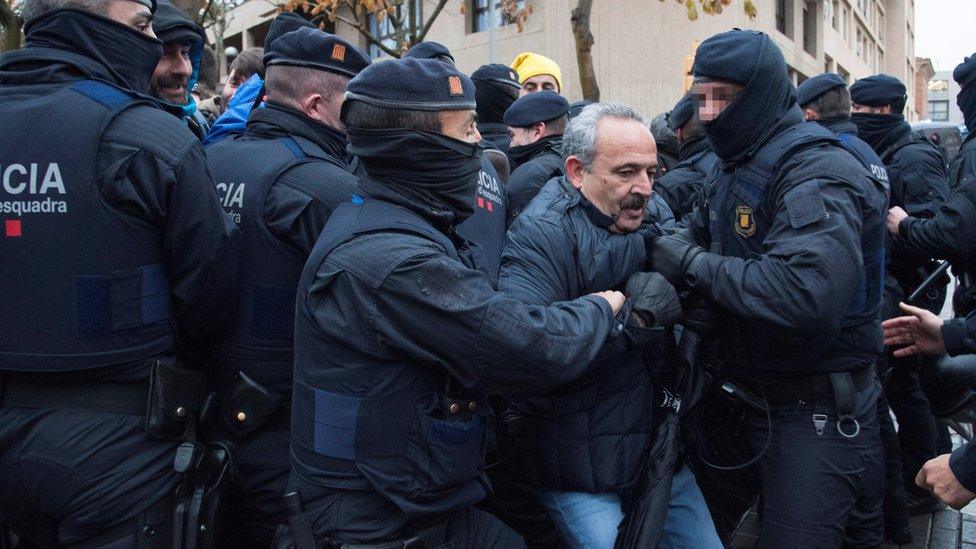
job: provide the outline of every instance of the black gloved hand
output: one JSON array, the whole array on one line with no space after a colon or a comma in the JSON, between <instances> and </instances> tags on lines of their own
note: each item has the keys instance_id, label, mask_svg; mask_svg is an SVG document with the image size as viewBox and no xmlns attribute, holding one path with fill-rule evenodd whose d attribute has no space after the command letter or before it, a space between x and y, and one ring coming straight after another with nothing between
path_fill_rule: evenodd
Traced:
<instances>
[{"instance_id":1,"label":"black gloved hand","mask_svg":"<svg viewBox=\"0 0 976 549\"><path fill-rule=\"evenodd\" d=\"M681 297L680 303L683 314L681 322L682 326L701 335L712 335L719 318L720 312L719 307L707 298L696 292L684 292Z\"/></svg>"},{"instance_id":2,"label":"black gloved hand","mask_svg":"<svg viewBox=\"0 0 976 549\"><path fill-rule=\"evenodd\" d=\"M686 241L683 236L670 235L646 240L646 249L650 267L661 274L675 286L683 285L685 281L684 276L694 257L706 251L702 248Z\"/></svg>"},{"instance_id":3,"label":"black gloved hand","mask_svg":"<svg viewBox=\"0 0 976 549\"><path fill-rule=\"evenodd\" d=\"M657 273L641 272L636 272L628 279L625 290L632 311L638 313L643 320L645 327L651 327L672 325L680 321L682 312L677 292L674 287L664 277Z\"/></svg>"}]
</instances>

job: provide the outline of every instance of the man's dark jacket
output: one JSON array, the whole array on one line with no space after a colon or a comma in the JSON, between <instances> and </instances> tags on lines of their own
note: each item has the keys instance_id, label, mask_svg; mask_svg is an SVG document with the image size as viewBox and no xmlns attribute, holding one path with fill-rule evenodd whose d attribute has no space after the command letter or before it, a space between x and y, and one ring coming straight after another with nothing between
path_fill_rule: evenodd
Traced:
<instances>
[{"instance_id":1,"label":"man's dark jacket","mask_svg":"<svg viewBox=\"0 0 976 549\"><path fill-rule=\"evenodd\" d=\"M513 162L513 169L506 184L508 191L508 212L509 224L524 210L545 184L552 178L563 174L564 170L561 149L561 135L543 137L545 144L529 159L517 165Z\"/></svg>"},{"instance_id":2,"label":"man's dark jacket","mask_svg":"<svg viewBox=\"0 0 976 549\"><path fill-rule=\"evenodd\" d=\"M609 338L583 378L551 392L511 401L511 411L520 416L513 436L516 467L524 480L533 485L567 491L602 492L620 490L633 481L652 434L652 371L664 363L663 329L628 327L621 336ZM503 261L500 290L523 302L544 307L592 293L622 287L632 274L644 268L645 254L643 239L639 234L617 235L607 231L613 220L596 209L563 177L551 179L509 230Z\"/></svg>"},{"instance_id":3,"label":"man's dark jacket","mask_svg":"<svg viewBox=\"0 0 976 549\"><path fill-rule=\"evenodd\" d=\"M654 192L662 197L671 209L676 219L679 220L693 211L695 203L699 196L703 185L708 176L718 163L718 159L712 150L704 134L688 140L681 145L679 150L680 154L679 162L654 183Z\"/></svg>"}]
</instances>

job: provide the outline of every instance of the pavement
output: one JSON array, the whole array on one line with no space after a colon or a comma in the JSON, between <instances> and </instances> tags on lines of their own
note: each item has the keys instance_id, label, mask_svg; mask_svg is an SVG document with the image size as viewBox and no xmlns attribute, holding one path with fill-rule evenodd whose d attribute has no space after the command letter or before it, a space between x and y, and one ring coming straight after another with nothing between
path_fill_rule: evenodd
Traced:
<instances>
[{"instance_id":1,"label":"pavement","mask_svg":"<svg viewBox=\"0 0 976 549\"><path fill-rule=\"evenodd\" d=\"M882 547L889 549L976 549L976 513L976 509L966 508L961 512L946 508L940 512L912 517L912 528L914 540L911 544L902 546L886 544ZM752 510L741 524L731 545L732 549L752 549L756 544L759 527L758 516Z\"/></svg>"}]
</instances>

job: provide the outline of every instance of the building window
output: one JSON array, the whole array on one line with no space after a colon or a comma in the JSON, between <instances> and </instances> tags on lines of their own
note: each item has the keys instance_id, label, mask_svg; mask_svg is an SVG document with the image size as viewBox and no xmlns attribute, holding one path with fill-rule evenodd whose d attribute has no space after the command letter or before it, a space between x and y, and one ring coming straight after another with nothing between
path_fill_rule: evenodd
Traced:
<instances>
[{"instance_id":1,"label":"building window","mask_svg":"<svg viewBox=\"0 0 976 549\"><path fill-rule=\"evenodd\" d=\"M414 0L395 5L395 16L398 20L402 17L404 29L412 36L423 26L422 1ZM369 14L368 19L370 32L375 36L380 39L384 46L394 50L397 48L396 29L390 16L385 14L381 19L375 14ZM382 56L386 53L376 44L370 43L369 49L370 55L374 59ZM413 17L410 17L409 8L413 8Z\"/></svg>"},{"instance_id":2,"label":"building window","mask_svg":"<svg viewBox=\"0 0 976 549\"><path fill-rule=\"evenodd\" d=\"M802 15L803 19L803 44L804 50L812 56L816 57L816 45L817 23L815 14L816 4L804 4Z\"/></svg>"},{"instance_id":3,"label":"building window","mask_svg":"<svg viewBox=\"0 0 976 549\"><path fill-rule=\"evenodd\" d=\"M776 0L775 10L776 26L777 30L783 34L787 34L787 0Z\"/></svg>"},{"instance_id":4,"label":"building window","mask_svg":"<svg viewBox=\"0 0 976 549\"><path fill-rule=\"evenodd\" d=\"M491 17L490 0L471 0L471 32L480 32L488 30L491 26ZM496 28L516 23L515 11L516 12L525 8L525 0L516 0L513 2L504 2L509 7L503 7L503 3L501 0L494 0L495 17L494 26Z\"/></svg>"},{"instance_id":5,"label":"building window","mask_svg":"<svg viewBox=\"0 0 976 549\"><path fill-rule=\"evenodd\" d=\"M948 111L948 101L929 101L928 105L930 117L933 121L948 121L949 112Z\"/></svg>"},{"instance_id":6,"label":"building window","mask_svg":"<svg viewBox=\"0 0 976 549\"><path fill-rule=\"evenodd\" d=\"M948 90L948 80L944 79L931 79L928 84L928 92L944 92Z\"/></svg>"},{"instance_id":7,"label":"building window","mask_svg":"<svg viewBox=\"0 0 976 549\"><path fill-rule=\"evenodd\" d=\"M839 0L833 0L833 3L831 5L831 18L832 26L835 31L840 32L840 17Z\"/></svg>"}]
</instances>

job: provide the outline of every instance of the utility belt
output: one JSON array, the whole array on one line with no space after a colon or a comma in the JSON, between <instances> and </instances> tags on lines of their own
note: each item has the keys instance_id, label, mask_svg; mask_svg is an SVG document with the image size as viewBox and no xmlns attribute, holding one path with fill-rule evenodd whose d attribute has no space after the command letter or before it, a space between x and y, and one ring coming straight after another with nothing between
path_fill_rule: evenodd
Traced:
<instances>
[{"instance_id":1,"label":"utility belt","mask_svg":"<svg viewBox=\"0 0 976 549\"><path fill-rule=\"evenodd\" d=\"M765 395L765 402L772 407L784 406L801 402L823 404L837 404L838 397L846 397L842 393L850 390L852 399L853 394L869 388L874 382L876 376L874 364L852 372L836 372L798 377L767 385L741 380L734 381L742 387L757 395Z\"/></svg>"},{"instance_id":2,"label":"utility belt","mask_svg":"<svg viewBox=\"0 0 976 549\"><path fill-rule=\"evenodd\" d=\"M84 381L65 383L44 383L37 378L21 375L0 374L0 406L30 408L63 408L99 412L144 416L146 431L153 438L169 441L184 441L206 401L206 378L203 373L184 368L173 357L164 357L154 361L151 367L149 379L141 383L129 384L92 381Z\"/></svg>"}]
</instances>

